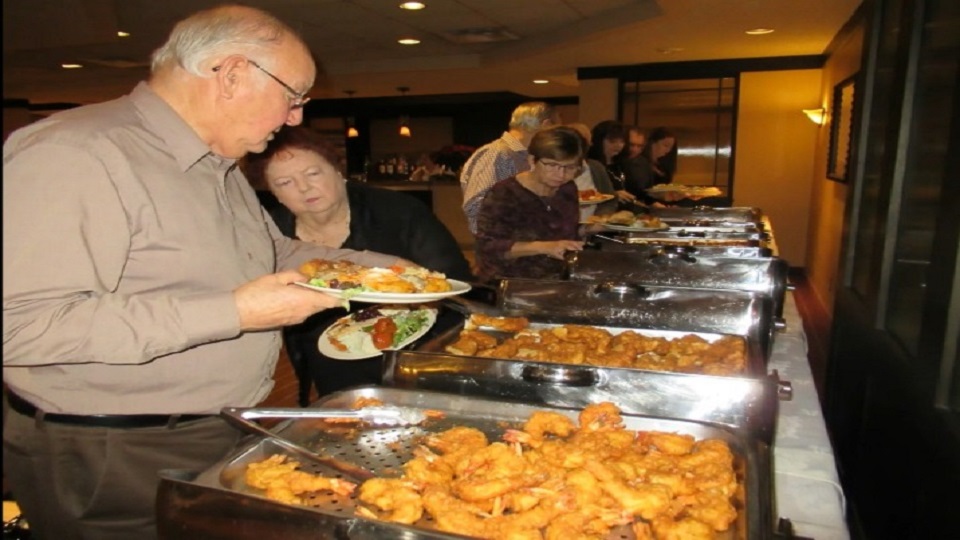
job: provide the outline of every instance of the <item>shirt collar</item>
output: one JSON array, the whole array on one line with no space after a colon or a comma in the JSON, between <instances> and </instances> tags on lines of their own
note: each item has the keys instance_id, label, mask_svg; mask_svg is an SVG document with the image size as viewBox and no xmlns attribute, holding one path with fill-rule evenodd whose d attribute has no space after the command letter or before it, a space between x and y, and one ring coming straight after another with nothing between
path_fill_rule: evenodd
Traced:
<instances>
[{"instance_id":1,"label":"shirt collar","mask_svg":"<svg viewBox=\"0 0 960 540\"><path fill-rule=\"evenodd\" d=\"M501 137L501 139L507 146L511 150L517 152L526 152L527 148L522 142L509 132L505 131Z\"/></svg>"},{"instance_id":2,"label":"shirt collar","mask_svg":"<svg viewBox=\"0 0 960 540\"><path fill-rule=\"evenodd\" d=\"M168 149L184 173L208 155L217 162L215 167L226 170L236 163L235 159L223 158L212 153L210 149L193 129L172 107L151 89L147 83L141 81L130 94L130 98L142 117L147 128L164 141Z\"/></svg>"}]
</instances>

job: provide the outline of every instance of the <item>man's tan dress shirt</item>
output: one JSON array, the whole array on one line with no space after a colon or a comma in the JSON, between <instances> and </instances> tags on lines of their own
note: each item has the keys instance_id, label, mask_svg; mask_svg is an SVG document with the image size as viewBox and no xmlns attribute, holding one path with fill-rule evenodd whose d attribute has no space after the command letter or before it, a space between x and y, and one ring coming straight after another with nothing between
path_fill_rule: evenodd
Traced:
<instances>
[{"instance_id":1,"label":"man's tan dress shirt","mask_svg":"<svg viewBox=\"0 0 960 540\"><path fill-rule=\"evenodd\" d=\"M389 265L397 258L378 254L327 249L284 238L264 210L233 160L216 157L187 124L143 82L129 95L110 102L65 111L15 132L4 145L3 188L3 379L14 391L47 412L78 414L216 413L224 406L252 406L269 394L280 346L279 331L241 332L232 289L280 268L295 268L310 257L347 258L366 265Z\"/></svg>"}]
</instances>

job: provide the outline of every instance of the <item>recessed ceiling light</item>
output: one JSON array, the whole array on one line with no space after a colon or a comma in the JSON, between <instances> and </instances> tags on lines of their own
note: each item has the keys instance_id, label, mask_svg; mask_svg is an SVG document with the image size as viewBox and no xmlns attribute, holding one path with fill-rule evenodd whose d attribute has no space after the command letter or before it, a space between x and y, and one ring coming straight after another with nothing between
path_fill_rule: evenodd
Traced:
<instances>
[{"instance_id":1,"label":"recessed ceiling light","mask_svg":"<svg viewBox=\"0 0 960 540\"><path fill-rule=\"evenodd\" d=\"M751 35L763 35L772 33L776 30L768 28L756 28L745 31L746 34Z\"/></svg>"},{"instance_id":2,"label":"recessed ceiling light","mask_svg":"<svg viewBox=\"0 0 960 540\"><path fill-rule=\"evenodd\" d=\"M64 69L78 69L83 67L83 65L82 64L72 63L64 63L60 66Z\"/></svg>"},{"instance_id":3,"label":"recessed ceiling light","mask_svg":"<svg viewBox=\"0 0 960 540\"><path fill-rule=\"evenodd\" d=\"M424 3L415 1L407 1L409 2L404 2L399 5L400 9L411 10L420 10L425 8L426 6Z\"/></svg>"},{"instance_id":4,"label":"recessed ceiling light","mask_svg":"<svg viewBox=\"0 0 960 540\"><path fill-rule=\"evenodd\" d=\"M118 37L129 37L130 35L130 33L123 31L118 31L117 34Z\"/></svg>"},{"instance_id":5,"label":"recessed ceiling light","mask_svg":"<svg viewBox=\"0 0 960 540\"><path fill-rule=\"evenodd\" d=\"M412 38L404 38L398 40L398 43L404 45L415 45L420 44L420 40Z\"/></svg>"},{"instance_id":6,"label":"recessed ceiling light","mask_svg":"<svg viewBox=\"0 0 960 540\"><path fill-rule=\"evenodd\" d=\"M543 79L534 79L532 82L535 84L548 84L549 82L549 80Z\"/></svg>"}]
</instances>

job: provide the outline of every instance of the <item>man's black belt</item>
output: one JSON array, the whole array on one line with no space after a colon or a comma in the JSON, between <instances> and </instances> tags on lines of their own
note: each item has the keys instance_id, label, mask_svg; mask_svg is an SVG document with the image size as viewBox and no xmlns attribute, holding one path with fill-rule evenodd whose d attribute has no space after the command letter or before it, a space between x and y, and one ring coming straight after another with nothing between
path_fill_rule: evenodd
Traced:
<instances>
[{"instance_id":1,"label":"man's black belt","mask_svg":"<svg viewBox=\"0 0 960 540\"><path fill-rule=\"evenodd\" d=\"M54 413L43 413L42 420L48 422L84 426L121 429L155 427L168 426L172 427L179 423L187 422L211 417L213 415L166 415L148 414L126 415L74 415ZM36 417L39 409L35 406L8 389L7 398L11 409L21 414L31 417Z\"/></svg>"}]
</instances>

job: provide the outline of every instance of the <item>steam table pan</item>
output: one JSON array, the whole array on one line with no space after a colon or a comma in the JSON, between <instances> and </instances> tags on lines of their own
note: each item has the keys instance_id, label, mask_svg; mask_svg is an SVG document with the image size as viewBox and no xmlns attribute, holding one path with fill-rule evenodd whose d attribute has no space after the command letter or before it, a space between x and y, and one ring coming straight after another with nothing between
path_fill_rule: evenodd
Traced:
<instances>
[{"instance_id":1,"label":"steam table pan","mask_svg":"<svg viewBox=\"0 0 960 540\"><path fill-rule=\"evenodd\" d=\"M288 451L267 436L246 441L236 452L205 471L162 470L157 504L159 536L166 539L249 539L266 540L369 539L400 538L414 540L465 538L432 530L426 520L407 526L359 517L355 513L357 505L353 496L323 496L314 501L315 506L292 506L266 499L244 483L243 476L247 465ZM382 428L347 428L323 431L311 420L285 420L272 431L303 446L364 467L379 476L400 476L402 464L411 459L423 436L459 425L475 427L487 433L491 441L500 439L506 427L517 427L537 410L555 410L576 419L580 411L430 392L376 387L363 387L332 394L312 405L316 407L349 408L359 397L376 398L390 405L444 411L445 418L414 426ZM687 433L700 438L718 438L727 442L735 456L735 469L742 488L735 503L739 518L718 539L760 539L773 537L771 470L769 446L734 429L702 423L624 414L625 427L632 430L652 430ZM306 471L332 476L337 473L294 455ZM609 539L629 539L634 537L625 526L612 530Z\"/></svg>"}]
</instances>

